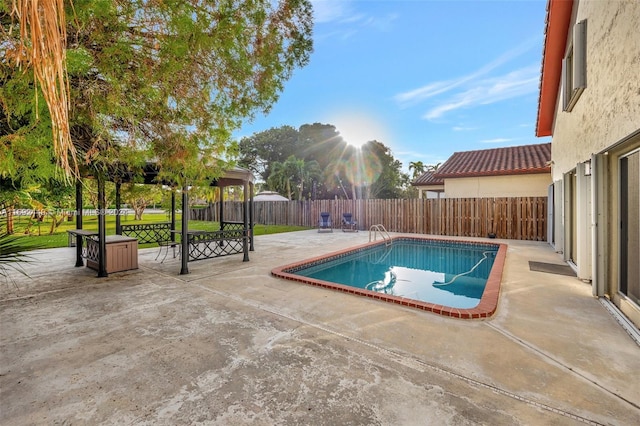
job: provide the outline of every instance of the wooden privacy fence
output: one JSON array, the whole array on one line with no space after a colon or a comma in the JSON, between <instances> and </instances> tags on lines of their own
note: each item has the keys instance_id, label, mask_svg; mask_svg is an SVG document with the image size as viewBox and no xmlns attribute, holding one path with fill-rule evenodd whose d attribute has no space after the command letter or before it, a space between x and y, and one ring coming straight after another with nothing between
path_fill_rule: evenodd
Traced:
<instances>
[{"instance_id":1,"label":"wooden privacy fence","mask_svg":"<svg viewBox=\"0 0 640 426\"><path fill-rule=\"evenodd\" d=\"M499 198L402 199L332 200L298 201L266 201L254 202L254 223L269 225L289 225L309 227L317 227L321 212L329 212L334 226L339 229L343 213L352 213L360 230L368 230L371 225L382 224L389 232L414 233L451 236L484 237L494 233L497 238L525 240L547 241L547 197L505 197ZM190 220L219 221L219 208L217 203L208 207L191 209ZM242 221L243 202L225 202L224 217L225 221Z\"/></svg>"}]
</instances>

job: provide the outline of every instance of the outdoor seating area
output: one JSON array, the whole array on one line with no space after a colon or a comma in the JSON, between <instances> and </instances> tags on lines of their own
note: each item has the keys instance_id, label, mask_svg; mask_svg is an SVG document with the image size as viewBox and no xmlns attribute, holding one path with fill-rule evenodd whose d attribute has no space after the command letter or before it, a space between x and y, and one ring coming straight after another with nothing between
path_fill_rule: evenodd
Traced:
<instances>
[{"instance_id":1,"label":"outdoor seating area","mask_svg":"<svg viewBox=\"0 0 640 426\"><path fill-rule=\"evenodd\" d=\"M182 255L182 230L171 229L171 223L153 223L149 224L130 224L121 226L121 234L111 235L106 235L106 273L135 269L138 267L137 251L139 244L157 244L159 248L154 260L164 263L171 250L173 259ZM244 223L228 221L221 224L221 230L217 231L189 230L187 233L188 261L200 260L235 254L243 253L250 244L251 236L248 231L245 235ZM67 231L69 235L69 246L78 247L80 255L75 266L83 266L83 259L86 259L86 266L95 270L99 270L99 235L97 231L77 229ZM124 249L128 250L126 254L122 253ZM246 254L244 260L248 260L248 254Z\"/></svg>"},{"instance_id":2,"label":"outdoor seating area","mask_svg":"<svg viewBox=\"0 0 640 426\"><path fill-rule=\"evenodd\" d=\"M238 226L238 224L227 222L224 230L215 231L191 230L187 231L188 260L191 261L210 259L223 256L243 253L245 248L249 243L250 236L244 234L244 227ZM167 258L170 251L174 252L172 258L181 257L182 253L182 230L171 230L173 238L165 241L159 241L158 244L160 248L155 259L162 258L160 263L164 263Z\"/></svg>"},{"instance_id":3,"label":"outdoor seating area","mask_svg":"<svg viewBox=\"0 0 640 426\"><path fill-rule=\"evenodd\" d=\"M249 261L248 251L253 250L253 203L250 194L253 189L253 174L247 169L235 167L228 170L220 177L210 180L209 185L218 187L221 194L225 186L243 186L244 202L242 213L242 221L224 221L224 202L219 203L220 231L190 231L188 226L189 220L188 214L182 216L179 226L176 226L176 190L171 190L171 208L169 212L170 222L143 224L121 224L120 185L122 180L132 179L124 170L114 170L106 178L119 181L115 188L115 236L106 236L105 214L98 214L98 231L87 231L83 229L83 214L82 179L76 179L76 223L77 229L69 231L69 246L76 245L76 268L84 265L83 259L87 259L87 266L98 271L98 277L107 277L110 272L114 271L114 260L109 258L109 250L107 246L117 240L130 242L135 241L137 251L137 244L158 244L159 248L155 260L162 256L161 264L166 260L170 248L173 249L173 256L179 255L181 259L181 274L189 274L187 262L232 254L244 253L243 261ZM161 183L158 179L160 171L157 164L148 161L143 171L144 183L156 185ZM104 194L105 186L104 180L98 180L97 185L98 211L106 211ZM188 191L184 187L181 193L183 213L188 211ZM137 269L137 261L127 262L127 269ZM187 233L187 238L177 242L176 236ZM115 270L121 271L124 266L118 265ZM187 252L189 256L182 256L183 251Z\"/></svg>"}]
</instances>

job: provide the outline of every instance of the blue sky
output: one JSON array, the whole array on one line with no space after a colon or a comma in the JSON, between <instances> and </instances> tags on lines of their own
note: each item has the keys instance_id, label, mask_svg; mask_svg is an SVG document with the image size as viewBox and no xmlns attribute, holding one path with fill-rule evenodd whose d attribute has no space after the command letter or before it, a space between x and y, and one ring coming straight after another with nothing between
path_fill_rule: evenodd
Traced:
<instances>
[{"instance_id":1,"label":"blue sky","mask_svg":"<svg viewBox=\"0 0 640 426\"><path fill-rule=\"evenodd\" d=\"M400 1L378 0L315 0L314 50L309 65L296 71L268 115L259 114L235 135L239 138L286 124L295 127L316 122L335 125L347 142L357 145L373 139L383 142L402 163L406 172L410 161L421 161L426 165L444 162L453 152L549 142L550 138L535 138L535 128L544 27L546 0L504 0L498 1L424 0Z\"/></svg>"}]
</instances>

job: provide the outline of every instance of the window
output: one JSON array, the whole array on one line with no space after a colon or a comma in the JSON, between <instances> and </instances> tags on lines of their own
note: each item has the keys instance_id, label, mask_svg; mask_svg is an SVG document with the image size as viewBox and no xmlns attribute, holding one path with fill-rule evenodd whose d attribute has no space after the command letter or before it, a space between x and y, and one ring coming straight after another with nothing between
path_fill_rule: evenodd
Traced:
<instances>
[{"instance_id":1,"label":"window","mask_svg":"<svg viewBox=\"0 0 640 426\"><path fill-rule=\"evenodd\" d=\"M574 27L572 43L562 63L563 107L563 111L570 112L573 108L586 86L586 19L577 23Z\"/></svg>"}]
</instances>

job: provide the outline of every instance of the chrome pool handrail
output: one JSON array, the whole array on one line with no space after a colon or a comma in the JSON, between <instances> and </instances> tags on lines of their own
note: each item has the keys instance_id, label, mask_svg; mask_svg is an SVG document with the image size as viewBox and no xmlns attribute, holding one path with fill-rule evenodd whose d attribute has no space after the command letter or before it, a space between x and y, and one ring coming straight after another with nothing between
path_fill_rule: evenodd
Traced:
<instances>
[{"instance_id":1,"label":"chrome pool handrail","mask_svg":"<svg viewBox=\"0 0 640 426\"><path fill-rule=\"evenodd\" d=\"M375 224L370 226L369 233L369 242L372 242L372 232L373 234L373 241L377 241L377 237L378 231L384 241L386 246L390 246L392 243L392 239L388 232L382 224Z\"/></svg>"}]
</instances>

